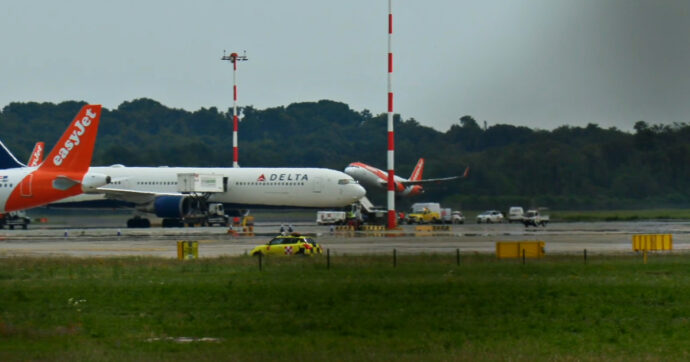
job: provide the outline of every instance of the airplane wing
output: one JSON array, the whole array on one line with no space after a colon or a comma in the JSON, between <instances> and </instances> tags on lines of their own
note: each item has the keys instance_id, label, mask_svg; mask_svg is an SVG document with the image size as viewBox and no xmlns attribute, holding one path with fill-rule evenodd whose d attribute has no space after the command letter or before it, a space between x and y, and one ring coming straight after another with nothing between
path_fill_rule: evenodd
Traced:
<instances>
[{"instance_id":1,"label":"airplane wing","mask_svg":"<svg viewBox=\"0 0 690 362\"><path fill-rule=\"evenodd\" d=\"M103 188L103 187L96 190L100 193L104 193L106 198L116 200L128 202L135 204L145 204L152 201L159 196L183 196L183 193L173 193L153 192L137 191L126 189Z\"/></svg>"},{"instance_id":2,"label":"airplane wing","mask_svg":"<svg viewBox=\"0 0 690 362\"><path fill-rule=\"evenodd\" d=\"M412 181L413 180L401 181L401 184L405 186L405 187L413 185L420 185L425 183L438 182L450 181L468 177L469 167L467 167L464 172L462 176L456 176L441 178L427 179Z\"/></svg>"}]
</instances>

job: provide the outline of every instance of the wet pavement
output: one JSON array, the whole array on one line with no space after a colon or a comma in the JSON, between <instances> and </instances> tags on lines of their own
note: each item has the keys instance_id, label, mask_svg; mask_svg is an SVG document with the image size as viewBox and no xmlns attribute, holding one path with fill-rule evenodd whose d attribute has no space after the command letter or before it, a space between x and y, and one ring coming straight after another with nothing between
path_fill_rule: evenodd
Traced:
<instances>
[{"instance_id":1,"label":"wet pavement","mask_svg":"<svg viewBox=\"0 0 690 362\"><path fill-rule=\"evenodd\" d=\"M690 250L690 221L637 221L633 222L600 222L552 223L545 227L529 228L516 224L484 224L450 225L448 230L425 232L415 232L415 226L405 225L395 231L342 232L328 226L319 226L311 222L292 222L295 231L315 235L318 241L334 255L390 253L394 248L399 253L454 253L457 248L462 253L494 253L496 241L540 240L545 242L546 254L567 254L582 253L585 248L589 255L624 253L632 253L632 234L673 234L673 247L676 252ZM78 228L73 221L68 224L32 224L29 230L0 230L0 257L23 256L50 257L69 256L78 257L145 256L172 258L177 256L177 240L195 240L199 242L199 257L212 257L246 254L255 246L266 242L279 231L280 223L257 223L252 233L229 234L226 227L167 228L133 229L113 227L100 227Z\"/></svg>"}]
</instances>

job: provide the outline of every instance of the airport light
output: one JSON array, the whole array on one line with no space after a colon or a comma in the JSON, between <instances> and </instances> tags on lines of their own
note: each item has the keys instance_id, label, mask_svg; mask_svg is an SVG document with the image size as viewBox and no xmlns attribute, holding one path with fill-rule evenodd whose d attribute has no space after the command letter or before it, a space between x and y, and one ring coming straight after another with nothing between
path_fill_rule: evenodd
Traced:
<instances>
[{"instance_id":1,"label":"airport light","mask_svg":"<svg viewBox=\"0 0 690 362\"><path fill-rule=\"evenodd\" d=\"M394 117L393 106L392 76L393 68L392 41L393 26L392 5L392 0L388 0L388 6L389 10L388 19L388 92L387 96L388 100L388 113L387 117L388 127L388 146L387 150L388 186L387 196L388 216L388 229L393 229L397 227L397 217L395 207L395 193L394 150L394 134L393 121Z\"/></svg>"},{"instance_id":2,"label":"airport light","mask_svg":"<svg viewBox=\"0 0 690 362\"><path fill-rule=\"evenodd\" d=\"M221 60L226 60L232 62L233 66L233 167L239 167L238 158L238 127L237 102L237 61L244 61L248 60L246 54L246 50L241 56L234 52L226 56L224 50L224 54Z\"/></svg>"}]
</instances>

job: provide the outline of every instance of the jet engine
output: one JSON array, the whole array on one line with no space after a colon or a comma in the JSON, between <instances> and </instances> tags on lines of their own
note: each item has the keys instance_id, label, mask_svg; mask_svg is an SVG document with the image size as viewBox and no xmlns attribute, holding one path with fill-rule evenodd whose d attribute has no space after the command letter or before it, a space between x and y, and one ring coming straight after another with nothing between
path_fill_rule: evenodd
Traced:
<instances>
[{"instance_id":1,"label":"jet engine","mask_svg":"<svg viewBox=\"0 0 690 362\"><path fill-rule=\"evenodd\" d=\"M83 193L90 193L97 192L97 188L101 187L110 183L111 183L111 177L103 174L93 173L87 173L82 180L81 184Z\"/></svg>"},{"instance_id":2,"label":"jet engine","mask_svg":"<svg viewBox=\"0 0 690 362\"><path fill-rule=\"evenodd\" d=\"M158 196L153 203L153 210L158 217L165 218L181 218L189 214L192 206L192 198L185 196Z\"/></svg>"}]
</instances>

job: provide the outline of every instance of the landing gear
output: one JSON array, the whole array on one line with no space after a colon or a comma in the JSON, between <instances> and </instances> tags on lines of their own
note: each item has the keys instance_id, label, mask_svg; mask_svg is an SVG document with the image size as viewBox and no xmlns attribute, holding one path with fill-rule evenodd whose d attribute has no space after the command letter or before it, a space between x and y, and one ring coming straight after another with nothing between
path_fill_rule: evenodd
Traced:
<instances>
[{"instance_id":1,"label":"landing gear","mask_svg":"<svg viewBox=\"0 0 690 362\"><path fill-rule=\"evenodd\" d=\"M127 227L130 228L149 228L150 226L150 222L147 218L143 218L139 216L136 216L132 218L127 220Z\"/></svg>"}]
</instances>

